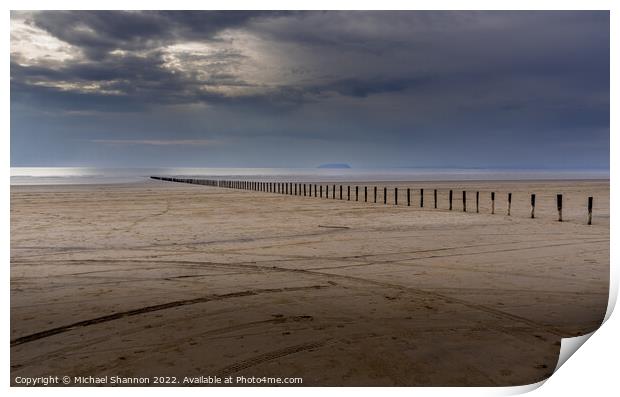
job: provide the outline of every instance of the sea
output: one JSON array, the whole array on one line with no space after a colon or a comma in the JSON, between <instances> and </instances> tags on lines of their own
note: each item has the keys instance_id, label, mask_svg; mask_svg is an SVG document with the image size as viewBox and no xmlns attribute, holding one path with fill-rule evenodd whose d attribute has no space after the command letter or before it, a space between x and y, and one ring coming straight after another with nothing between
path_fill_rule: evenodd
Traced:
<instances>
[{"instance_id":1,"label":"sea","mask_svg":"<svg viewBox=\"0 0 620 397\"><path fill-rule=\"evenodd\" d=\"M416 168L377 168L369 169L347 168L176 168L108 168L85 167L10 167L10 185L88 184L103 184L134 183L148 180L150 176L168 176L222 179L244 179L249 180L315 182L344 181L350 182L401 181L454 181L499 180L503 181L518 180L609 180L609 169L599 170L498 169Z\"/></svg>"}]
</instances>

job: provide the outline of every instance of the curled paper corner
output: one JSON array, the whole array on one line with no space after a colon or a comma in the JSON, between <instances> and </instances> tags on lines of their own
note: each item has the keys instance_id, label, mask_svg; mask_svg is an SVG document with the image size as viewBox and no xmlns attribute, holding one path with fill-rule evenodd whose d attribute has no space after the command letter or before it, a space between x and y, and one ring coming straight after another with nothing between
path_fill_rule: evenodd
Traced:
<instances>
[{"instance_id":1,"label":"curled paper corner","mask_svg":"<svg viewBox=\"0 0 620 397\"><path fill-rule=\"evenodd\" d=\"M596 331L583 335L575 337L561 339L561 346L557 364L553 372L554 374ZM535 383L519 386L506 387L501 394L504 395L515 395L529 393L539 388L549 380L551 376L547 378Z\"/></svg>"},{"instance_id":2,"label":"curled paper corner","mask_svg":"<svg viewBox=\"0 0 620 397\"><path fill-rule=\"evenodd\" d=\"M550 378L546 378L538 382L525 385L517 386L511 386L502 388L500 393L498 393L499 395L510 396L520 395L528 393L533 391L537 389L543 385Z\"/></svg>"},{"instance_id":3,"label":"curled paper corner","mask_svg":"<svg viewBox=\"0 0 620 397\"><path fill-rule=\"evenodd\" d=\"M575 337L561 339L561 345L560 352L558 360L554 373L583 345L596 331L583 335Z\"/></svg>"}]
</instances>

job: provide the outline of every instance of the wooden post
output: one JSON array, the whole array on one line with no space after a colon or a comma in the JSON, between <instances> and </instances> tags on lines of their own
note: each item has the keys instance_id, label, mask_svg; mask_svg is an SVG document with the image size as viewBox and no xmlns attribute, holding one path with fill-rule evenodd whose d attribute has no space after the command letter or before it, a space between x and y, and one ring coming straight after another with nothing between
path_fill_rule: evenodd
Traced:
<instances>
[{"instance_id":1,"label":"wooden post","mask_svg":"<svg viewBox=\"0 0 620 397\"><path fill-rule=\"evenodd\" d=\"M305 198L306 194L306 185L304 182L303 187L303 195Z\"/></svg>"},{"instance_id":2,"label":"wooden post","mask_svg":"<svg viewBox=\"0 0 620 397\"><path fill-rule=\"evenodd\" d=\"M377 188L375 185L374 190L374 203L377 203Z\"/></svg>"},{"instance_id":3,"label":"wooden post","mask_svg":"<svg viewBox=\"0 0 620 397\"><path fill-rule=\"evenodd\" d=\"M561 222L562 222L562 204L563 198L562 194L557 194L556 199L558 214L558 221Z\"/></svg>"},{"instance_id":4,"label":"wooden post","mask_svg":"<svg viewBox=\"0 0 620 397\"><path fill-rule=\"evenodd\" d=\"M495 192L491 192L491 214L494 214L495 210Z\"/></svg>"},{"instance_id":5,"label":"wooden post","mask_svg":"<svg viewBox=\"0 0 620 397\"><path fill-rule=\"evenodd\" d=\"M396 186L394 189L394 204L397 205L398 205L398 189Z\"/></svg>"},{"instance_id":6,"label":"wooden post","mask_svg":"<svg viewBox=\"0 0 620 397\"><path fill-rule=\"evenodd\" d=\"M357 185L355 188L355 192L356 196L355 201L358 201L359 188Z\"/></svg>"},{"instance_id":7,"label":"wooden post","mask_svg":"<svg viewBox=\"0 0 620 397\"><path fill-rule=\"evenodd\" d=\"M387 189L388 188L384 187L384 204L387 204Z\"/></svg>"},{"instance_id":8,"label":"wooden post","mask_svg":"<svg viewBox=\"0 0 620 397\"><path fill-rule=\"evenodd\" d=\"M318 185L314 184L314 196L316 199L317 195L317 186Z\"/></svg>"},{"instance_id":9,"label":"wooden post","mask_svg":"<svg viewBox=\"0 0 620 397\"><path fill-rule=\"evenodd\" d=\"M476 191L476 213L479 213L479 191Z\"/></svg>"},{"instance_id":10,"label":"wooden post","mask_svg":"<svg viewBox=\"0 0 620 397\"><path fill-rule=\"evenodd\" d=\"M407 188L407 206L410 206L410 188Z\"/></svg>"},{"instance_id":11,"label":"wooden post","mask_svg":"<svg viewBox=\"0 0 620 397\"><path fill-rule=\"evenodd\" d=\"M336 186L334 183L332 190L332 199L335 199L336 190Z\"/></svg>"},{"instance_id":12,"label":"wooden post","mask_svg":"<svg viewBox=\"0 0 620 397\"><path fill-rule=\"evenodd\" d=\"M364 186L364 202L367 202L367 186Z\"/></svg>"},{"instance_id":13,"label":"wooden post","mask_svg":"<svg viewBox=\"0 0 620 397\"><path fill-rule=\"evenodd\" d=\"M297 195L298 185L296 182L294 185L294 195Z\"/></svg>"},{"instance_id":14,"label":"wooden post","mask_svg":"<svg viewBox=\"0 0 620 397\"><path fill-rule=\"evenodd\" d=\"M343 187L344 186L340 185L339 192L339 199L342 200L343 198Z\"/></svg>"},{"instance_id":15,"label":"wooden post","mask_svg":"<svg viewBox=\"0 0 620 397\"><path fill-rule=\"evenodd\" d=\"M320 198L323 198L323 186L321 185L319 185Z\"/></svg>"},{"instance_id":16,"label":"wooden post","mask_svg":"<svg viewBox=\"0 0 620 397\"><path fill-rule=\"evenodd\" d=\"M463 208L463 212L466 212L466 202L467 200L466 191L462 191L462 200Z\"/></svg>"},{"instance_id":17,"label":"wooden post","mask_svg":"<svg viewBox=\"0 0 620 397\"><path fill-rule=\"evenodd\" d=\"M510 216L511 214L511 205L512 197L512 193L508 193L508 204L507 215Z\"/></svg>"},{"instance_id":18,"label":"wooden post","mask_svg":"<svg viewBox=\"0 0 620 397\"><path fill-rule=\"evenodd\" d=\"M437 209L437 189L434 189L434 208Z\"/></svg>"},{"instance_id":19,"label":"wooden post","mask_svg":"<svg viewBox=\"0 0 620 397\"><path fill-rule=\"evenodd\" d=\"M532 219L535 218L535 210L536 196L535 194L531 194L531 217Z\"/></svg>"},{"instance_id":20,"label":"wooden post","mask_svg":"<svg viewBox=\"0 0 620 397\"><path fill-rule=\"evenodd\" d=\"M588 197L588 213L587 224L590 225L592 224L592 217L593 201L593 197Z\"/></svg>"},{"instance_id":21,"label":"wooden post","mask_svg":"<svg viewBox=\"0 0 620 397\"><path fill-rule=\"evenodd\" d=\"M423 208L424 206L424 189L420 189L420 208Z\"/></svg>"},{"instance_id":22,"label":"wooden post","mask_svg":"<svg viewBox=\"0 0 620 397\"><path fill-rule=\"evenodd\" d=\"M452 210L453 192L452 190L449 190L449 210Z\"/></svg>"},{"instance_id":23,"label":"wooden post","mask_svg":"<svg viewBox=\"0 0 620 397\"><path fill-rule=\"evenodd\" d=\"M350 185L348 185L347 188L347 201L350 201L351 192L350 187Z\"/></svg>"}]
</instances>

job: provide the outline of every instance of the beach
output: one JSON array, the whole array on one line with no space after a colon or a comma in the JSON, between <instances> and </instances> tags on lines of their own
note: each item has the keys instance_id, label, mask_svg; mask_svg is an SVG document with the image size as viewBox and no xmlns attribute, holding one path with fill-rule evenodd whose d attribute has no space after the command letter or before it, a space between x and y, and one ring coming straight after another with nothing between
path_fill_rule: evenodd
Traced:
<instances>
[{"instance_id":1,"label":"beach","mask_svg":"<svg viewBox=\"0 0 620 397\"><path fill-rule=\"evenodd\" d=\"M330 182L330 199L287 195L150 180L145 182L102 185L51 185L11 186L11 378L46 376L94 377L150 377L171 377L177 386L194 385L209 377L238 377L301 378L303 386L501 386L531 384L547 378L556 367L561 339L592 332L601 324L607 308L609 281L609 181L510 181L345 183ZM378 202L363 202L363 186L368 186L370 200L373 185L379 188ZM556 197L563 193L563 222L557 222ZM333 184L344 185L344 200L331 198ZM594 197L592 225L587 225L587 197ZM348 200L346 186L360 186L360 196ZM530 219L530 196L536 194L536 218ZM496 193L495 214L491 214L490 192ZM448 190L453 189L453 210L448 209ZM507 215L507 193L512 193L511 215ZM433 190L438 188L438 209L433 208ZM479 213L475 213L475 191L480 193ZM405 189L411 188L411 206L407 206ZM394 187L399 189L398 206L394 205ZM466 212L462 204L462 190L467 192ZM382 199L384 185L388 189L387 205ZM424 189L424 207L420 208L420 189Z\"/></svg>"}]
</instances>

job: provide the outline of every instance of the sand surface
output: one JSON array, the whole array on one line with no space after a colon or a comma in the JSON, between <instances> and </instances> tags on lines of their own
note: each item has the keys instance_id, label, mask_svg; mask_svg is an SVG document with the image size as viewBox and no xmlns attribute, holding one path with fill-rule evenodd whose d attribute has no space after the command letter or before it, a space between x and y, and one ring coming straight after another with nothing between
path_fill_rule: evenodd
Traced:
<instances>
[{"instance_id":1,"label":"sand surface","mask_svg":"<svg viewBox=\"0 0 620 397\"><path fill-rule=\"evenodd\" d=\"M303 377L303 385L325 386L418 385L518 385L536 382L550 375L555 367L562 337L576 336L596 329L603 319L608 299L609 257L609 182L532 182L400 183L399 205L383 205L380 185L379 204L345 201L337 200L289 196L157 181L136 184L11 187L11 376L176 376L180 382L186 376L238 376ZM564 222L556 222L555 193L564 193ZM594 225L586 226L586 197L594 196ZM537 193L537 219L529 219L529 193ZM480 213L472 213L475 189L481 192ZM403 189L413 187L413 206L407 208ZM491 190L497 192L496 215L489 214ZM512 215L506 216L506 192L513 192ZM432 188L439 188L439 209L432 209ZM447 192L454 188L454 211L447 211ZM461 190L468 189L468 212L462 212ZM425 209L419 208L419 188L425 188ZM386 183L391 196L395 184Z\"/></svg>"}]
</instances>

